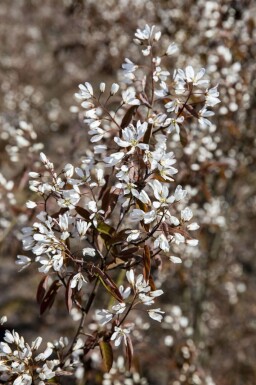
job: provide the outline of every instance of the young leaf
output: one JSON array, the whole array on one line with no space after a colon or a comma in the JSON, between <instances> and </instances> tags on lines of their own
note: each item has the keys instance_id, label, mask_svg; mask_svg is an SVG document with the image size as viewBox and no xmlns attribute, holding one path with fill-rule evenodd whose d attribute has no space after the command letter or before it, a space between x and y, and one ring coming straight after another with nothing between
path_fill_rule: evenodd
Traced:
<instances>
[{"instance_id":1,"label":"young leaf","mask_svg":"<svg viewBox=\"0 0 256 385\"><path fill-rule=\"evenodd\" d=\"M183 147L185 147L188 143L188 137L187 132L185 128L186 127L181 126L180 129L180 141Z\"/></svg>"},{"instance_id":2,"label":"young leaf","mask_svg":"<svg viewBox=\"0 0 256 385\"><path fill-rule=\"evenodd\" d=\"M120 189L115 189L115 190L111 192L111 188L108 188L102 198L102 208L105 212L105 218L108 218L114 209L117 203L118 199L120 195Z\"/></svg>"},{"instance_id":3,"label":"young leaf","mask_svg":"<svg viewBox=\"0 0 256 385\"><path fill-rule=\"evenodd\" d=\"M93 266L92 269L93 273L98 277L103 285L106 289L114 298L120 302L123 302L123 299L121 293L120 293L118 288L112 279L104 272L98 267L97 266Z\"/></svg>"},{"instance_id":4,"label":"young leaf","mask_svg":"<svg viewBox=\"0 0 256 385\"><path fill-rule=\"evenodd\" d=\"M54 302L56 295L61 284L59 280L55 280L52 284L44 297L40 307L40 315L42 315L46 310L51 308Z\"/></svg>"},{"instance_id":5,"label":"young leaf","mask_svg":"<svg viewBox=\"0 0 256 385\"><path fill-rule=\"evenodd\" d=\"M127 335L126 338L127 343L126 348L126 354L128 366L128 370L130 371L132 362L133 354L133 347L131 339L129 335Z\"/></svg>"},{"instance_id":6,"label":"young leaf","mask_svg":"<svg viewBox=\"0 0 256 385\"><path fill-rule=\"evenodd\" d=\"M75 206L76 212L83 218L87 221L90 221L90 214L87 210L82 207L78 206Z\"/></svg>"},{"instance_id":7,"label":"young leaf","mask_svg":"<svg viewBox=\"0 0 256 385\"><path fill-rule=\"evenodd\" d=\"M152 275L150 275L149 278L149 284L151 288L152 291L155 291L156 289L156 288Z\"/></svg>"},{"instance_id":8,"label":"young leaf","mask_svg":"<svg viewBox=\"0 0 256 385\"><path fill-rule=\"evenodd\" d=\"M138 106L136 105L132 106L126 111L126 112L122 120L121 125L120 125L122 129L128 126L130 123L132 119L134 113Z\"/></svg>"},{"instance_id":9,"label":"young leaf","mask_svg":"<svg viewBox=\"0 0 256 385\"><path fill-rule=\"evenodd\" d=\"M38 305L39 304L41 304L46 293L47 285L49 276L47 275L43 277L38 286L37 293L36 297Z\"/></svg>"},{"instance_id":10,"label":"young leaf","mask_svg":"<svg viewBox=\"0 0 256 385\"><path fill-rule=\"evenodd\" d=\"M152 132L153 125L151 124L149 124L144 136L143 140L143 144L144 143L148 144L150 140Z\"/></svg>"},{"instance_id":11,"label":"young leaf","mask_svg":"<svg viewBox=\"0 0 256 385\"><path fill-rule=\"evenodd\" d=\"M104 222L100 222L98 225L97 229L99 233L105 234L106 235L111 236L115 233L115 229L109 225Z\"/></svg>"},{"instance_id":12,"label":"young leaf","mask_svg":"<svg viewBox=\"0 0 256 385\"><path fill-rule=\"evenodd\" d=\"M104 366L104 370L107 372L109 372L112 367L113 361L113 353L112 348L110 343L105 341L100 341L99 344L102 357Z\"/></svg>"}]
</instances>

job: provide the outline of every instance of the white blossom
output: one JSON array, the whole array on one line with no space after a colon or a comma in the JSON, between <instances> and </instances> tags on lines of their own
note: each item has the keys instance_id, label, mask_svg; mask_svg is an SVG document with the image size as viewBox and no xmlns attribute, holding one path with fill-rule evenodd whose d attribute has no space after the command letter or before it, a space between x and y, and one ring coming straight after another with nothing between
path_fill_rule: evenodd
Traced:
<instances>
[{"instance_id":1,"label":"white blossom","mask_svg":"<svg viewBox=\"0 0 256 385\"><path fill-rule=\"evenodd\" d=\"M119 85L115 83L113 83L111 87L110 93L111 95L115 95L118 91L119 89Z\"/></svg>"},{"instance_id":2,"label":"white blossom","mask_svg":"<svg viewBox=\"0 0 256 385\"><path fill-rule=\"evenodd\" d=\"M165 53L167 56L171 56L172 55L178 51L178 48L176 44L172 42L167 48Z\"/></svg>"},{"instance_id":3,"label":"white blossom","mask_svg":"<svg viewBox=\"0 0 256 385\"><path fill-rule=\"evenodd\" d=\"M123 328L115 326L114 331L114 332L111 337L111 340L114 341L115 346L119 346L121 343L123 339L126 346L127 344L127 335L131 334L130 333L130 329L126 328Z\"/></svg>"},{"instance_id":4,"label":"white blossom","mask_svg":"<svg viewBox=\"0 0 256 385\"><path fill-rule=\"evenodd\" d=\"M122 130L122 134L123 140L118 137L114 138L115 142L121 147L128 148L126 147L131 147L131 149L126 153L128 154L132 154L135 150L136 146L137 147L141 149L146 150L149 148L148 144L138 142L141 140L145 133L148 127L147 122L142 123L138 120L136 128L131 123L129 126Z\"/></svg>"},{"instance_id":5,"label":"white blossom","mask_svg":"<svg viewBox=\"0 0 256 385\"><path fill-rule=\"evenodd\" d=\"M149 317L156 321L161 322L163 318L163 315L161 315L166 313L159 308L156 309L153 309L147 310Z\"/></svg>"}]
</instances>

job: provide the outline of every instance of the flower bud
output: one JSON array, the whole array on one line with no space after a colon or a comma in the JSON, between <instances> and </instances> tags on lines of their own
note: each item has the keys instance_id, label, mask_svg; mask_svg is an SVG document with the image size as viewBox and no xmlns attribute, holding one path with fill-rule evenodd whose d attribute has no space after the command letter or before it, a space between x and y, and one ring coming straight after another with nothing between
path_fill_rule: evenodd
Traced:
<instances>
[{"instance_id":1,"label":"flower bud","mask_svg":"<svg viewBox=\"0 0 256 385\"><path fill-rule=\"evenodd\" d=\"M106 84L103 82L101 82L99 88L100 88L100 92L103 93L104 93Z\"/></svg>"},{"instance_id":2,"label":"flower bud","mask_svg":"<svg viewBox=\"0 0 256 385\"><path fill-rule=\"evenodd\" d=\"M119 85L115 83L113 83L111 87L110 95L111 93L111 95L115 95L118 91L119 89Z\"/></svg>"}]
</instances>

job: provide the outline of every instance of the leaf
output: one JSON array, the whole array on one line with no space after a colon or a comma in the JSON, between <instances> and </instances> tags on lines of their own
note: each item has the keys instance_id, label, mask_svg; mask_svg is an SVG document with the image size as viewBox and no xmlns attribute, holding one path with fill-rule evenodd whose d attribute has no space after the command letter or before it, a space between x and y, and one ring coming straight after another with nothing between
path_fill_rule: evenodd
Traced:
<instances>
[{"instance_id":1,"label":"leaf","mask_svg":"<svg viewBox=\"0 0 256 385\"><path fill-rule=\"evenodd\" d=\"M187 132L185 128L186 127L181 126L180 129L180 141L183 147L185 147L188 143L188 137Z\"/></svg>"},{"instance_id":2,"label":"leaf","mask_svg":"<svg viewBox=\"0 0 256 385\"><path fill-rule=\"evenodd\" d=\"M120 189L115 189L115 190L111 192L111 187L109 187L105 192L102 198L102 208L105 212L105 219L106 217L107 219L114 209L117 203L118 199L120 195Z\"/></svg>"},{"instance_id":3,"label":"leaf","mask_svg":"<svg viewBox=\"0 0 256 385\"><path fill-rule=\"evenodd\" d=\"M41 304L45 295L48 281L49 276L47 275L43 277L38 286L37 293L36 297L38 305L39 304Z\"/></svg>"},{"instance_id":4,"label":"leaf","mask_svg":"<svg viewBox=\"0 0 256 385\"><path fill-rule=\"evenodd\" d=\"M66 208L62 208L57 212L56 212L50 216L53 218L58 218L60 214L61 215L65 214L65 212L66 212L70 209Z\"/></svg>"},{"instance_id":5,"label":"leaf","mask_svg":"<svg viewBox=\"0 0 256 385\"><path fill-rule=\"evenodd\" d=\"M68 281L66 288L65 297L66 306L69 313L70 313L70 310L71 312L73 302L72 299L73 292L71 287L71 283L73 276L71 276Z\"/></svg>"},{"instance_id":6,"label":"leaf","mask_svg":"<svg viewBox=\"0 0 256 385\"><path fill-rule=\"evenodd\" d=\"M126 343L127 341L126 348L126 355L128 362L128 369L130 372L132 362L133 354L133 347L131 339L129 335L127 335L126 338Z\"/></svg>"},{"instance_id":7,"label":"leaf","mask_svg":"<svg viewBox=\"0 0 256 385\"><path fill-rule=\"evenodd\" d=\"M122 230L114 235L113 235L109 241L109 245L122 244L123 244L123 240L124 242L127 238L127 229L123 229L125 230Z\"/></svg>"},{"instance_id":8,"label":"leaf","mask_svg":"<svg viewBox=\"0 0 256 385\"><path fill-rule=\"evenodd\" d=\"M148 178L148 180L153 179L155 179L161 182L166 183L166 180L157 172L156 172L149 177L151 178Z\"/></svg>"},{"instance_id":9,"label":"leaf","mask_svg":"<svg viewBox=\"0 0 256 385\"><path fill-rule=\"evenodd\" d=\"M104 366L104 370L107 372L109 372L112 367L113 361L113 353L112 348L110 343L105 341L100 341L99 344L102 357Z\"/></svg>"},{"instance_id":10,"label":"leaf","mask_svg":"<svg viewBox=\"0 0 256 385\"><path fill-rule=\"evenodd\" d=\"M92 272L98 277L103 285L106 289L117 301L122 302L123 302L123 298L118 288L113 280L104 272L98 267L97 266L93 266L92 268Z\"/></svg>"},{"instance_id":11,"label":"leaf","mask_svg":"<svg viewBox=\"0 0 256 385\"><path fill-rule=\"evenodd\" d=\"M133 115L135 111L138 107L137 105L133 105L135 106L131 106L126 112L124 116L120 125L122 129L128 126L130 123L132 119Z\"/></svg>"},{"instance_id":12,"label":"leaf","mask_svg":"<svg viewBox=\"0 0 256 385\"><path fill-rule=\"evenodd\" d=\"M152 291L155 291L156 289L156 288L152 275L150 275L149 278L149 284L151 288Z\"/></svg>"},{"instance_id":13,"label":"leaf","mask_svg":"<svg viewBox=\"0 0 256 385\"><path fill-rule=\"evenodd\" d=\"M144 245L143 262L144 263L143 272L144 278L146 282L148 281L150 274L151 264L151 260L150 249L148 245Z\"/></svg>"},{"instance_id":14,"label":"leaf","mask_svg":"<svg viewBox=\"0 0 256 385\"><path fill-rule=\"evenodd\" d=\"M105 234L106 235L111 236L115 233L115 229L109 225L104 222L100 222L97 227L98 232L101 233Z\"/></svg>"},{"instance_id":15,"label":"leaf","mask_svg":"<svg viewBox=\"0 0 256 385\"><path fill-rule=\"evenodd\" d=\"M136 246L130 248L129 249L125 249L121 250L120 255L121 257L125 257L127 258L131 255L137 252L138 252L139 248Z\"/></svg>"},{"instance_id":16,"label":"leaf","mask_svg":"<svg viewBox=\"0 0 256 385\"><path fill-rule=\"evenodd\" d=\"M75 206L76 212L83 218L87 221L90 221L90 216L91 214L85 209L79 206Z\"/></svg>"},{"instance_id":17,"label":"leaf","mask_svg":"<svg viewBox=\"0 0 256 385\"><path fill-rule=\"evenodd\" d=\"M59 280L55 280L50 287L48 291L44 297L40 307L40 315L42 315L46 310L51 308L53 304L59 288L61 285L60 281Z\"/></svg>"},{"instance_id":18,"label":"leaf","mask_svg":"<svg viewBox=\"0 0 256 385\"><path fill-rule=\"evenodd\" d=\"M196 110L190 105L185 104L185 109L193 116L198 119L199 117L199 116Z\"/></svg>"},{"instance_id":19,"label":"leaf","mask_svg":"<svg viewBox=\"0 0 256 385\"><path fill-rule=\"evenodd\" d=\"M148 124L148 127L144 135L143 142L144 143L148 144L150 140L152 132L153 125L152 124Z\"/></svg>"}]
</instances>

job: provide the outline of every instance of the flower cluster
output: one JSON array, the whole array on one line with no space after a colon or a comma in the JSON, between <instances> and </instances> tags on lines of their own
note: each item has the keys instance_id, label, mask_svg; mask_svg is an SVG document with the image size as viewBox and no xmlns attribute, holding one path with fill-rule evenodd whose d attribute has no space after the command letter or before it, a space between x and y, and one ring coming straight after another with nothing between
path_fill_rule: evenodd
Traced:
<instances>
[{"instance_id":1,"label":"flower cluster","mask_svg":"<svg viewBox=\"0 0 256 385\"><path fill-rule=\"evenodd\" d=\"M24 338L14 331L5 330L4 342L0 342L0 379L6 382L11 380L13 385L29 385L33 384L42 385L49 383L48 380L52 379L60 374L59 360L55 359L49 360L48 358L53 354L53 347L51 343L47 343L47 347L42 353L37 353L43 339L39 337L30 345L24 341Z\"/></svg>"},{"instance_id":2,"label":"flower cluster","mask_svg":"<svg viewBox=\"0 0 256 385\"><path fill-rule=\"evenodd\" d=\"M212 125L207 118L214 114L211 109L219 102L217 87L209 88L209 80L204 79L205 70L194 71L191 66L171 72L163 67L169 56L177 53L178 47L172 42L164 52L155 55L162 33L147 25L143 30L137 29L134 41L141 50L146 66L126 58L122 67L124 80L121 84L113 83L109 88L102 82L96 91L88 81L79 85L79 92L74 95L81 104L83 121L89 128L91 151L76 164L66 163L59 172L44 153L40 154L41 166L29 173L29 189L39 196L39 200L29 200L26 207L36 212L36 219L32 226L23 227L21 236L25 255L18 255L17 263L23 269L34 261L44 276L39 285L37 297L41 314L50 309L53 305L60 287L64 287L66 305L69 312L75 309L79 313L80 325L72 344L60 360L47 361L48 356L53 353L51 348L33 358L36 362L47 360L41 369L35 368L40 385L57 374L59 364L80 367L79 354L86 354L99 345L107 371L111 368L112 343L117 347L124 342L128 362L131 366L133 354L132 332L135 328L130 314L138 309L142 310L153 320L162 322L165 312L155 304L159 296L165 294L155 279L154 271L160 260L175 263L182 263L182 258L172 255L177 247L197 246L198 240L192 235L200 226L192 221L193 213L187 203L187 189L175 181L180 168L169 145L174 134L182 142L187 131L188 121L195 118L200 129ZM9 367L17 367L17 377L15 384L31 384L32 378L30 366L34 351L42 340L35 341L30 348L17 334L8 332L2 345L2 351L7 357L7 364L2 364L3 370L8 372ZM96 310L94 318L95 323L93 335L85 333L86 338L80 340L85 320L93 305L99 285L112 297L109 307ZM125 288L118 275L125 271L129 286ZM19 347L14 351L7 343L14 343ZM73 358L76 350L80 352Z\"/></svg>"}]
</instances>

